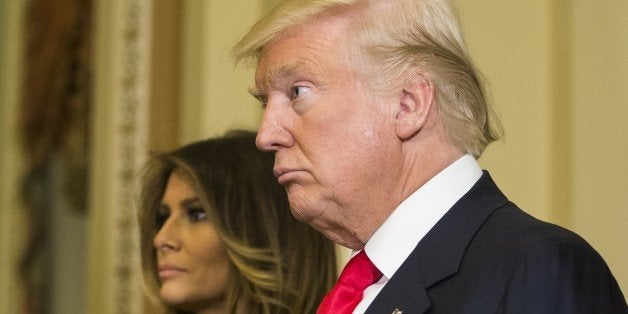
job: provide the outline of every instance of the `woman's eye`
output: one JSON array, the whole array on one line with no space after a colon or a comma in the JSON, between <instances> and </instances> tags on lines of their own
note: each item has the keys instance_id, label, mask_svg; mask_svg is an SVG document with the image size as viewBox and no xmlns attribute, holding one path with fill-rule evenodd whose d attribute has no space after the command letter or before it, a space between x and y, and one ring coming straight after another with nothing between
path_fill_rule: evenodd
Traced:
<instances>
[{"instance_id":1,"label":"woman's eye","mask_svg":"<svg viewBox=\"0 0 628 314\"><path fill-rule=\"evenodd\" d=\"M161 228L166 222L170 216L170 210L164 206L163 205L157 210L157 214L155 217L155 224L156 222L158 228Z\"/></svg>"},{"instance_id":2,"label":"woman's eye","mask_svg":"<svg viewBox=\"0 0 628 314\"><path fill-rule=\"evenodd\" d=\"M189 209L188 210L188 216L190 220L190 221L195 222L203 220L207 218L207 215L204 209L200 208L191 208Z\"/></svg>"},{"instance_id":3,"label":"woman's eye","mask_svg":"<svg viewBox=\"0 0 628 314\"><path fill-rule=\"evenodd\" d=\"M293 86L291 89L291 100L294 100L310 91L310 87L302 86Z\"/></svg>"},{"instance_id":4,"label":"woman's eye","mask_svg":"<svg viewBox=\"0 0 628 314\"><path fill-rule=\"evenodd\" d=\"M156 226L159 228L161 228L165 223L169 217L169 213L167 212L162 211L158 211L156 216L155 218Z\"/></svg>"}]
</instances>

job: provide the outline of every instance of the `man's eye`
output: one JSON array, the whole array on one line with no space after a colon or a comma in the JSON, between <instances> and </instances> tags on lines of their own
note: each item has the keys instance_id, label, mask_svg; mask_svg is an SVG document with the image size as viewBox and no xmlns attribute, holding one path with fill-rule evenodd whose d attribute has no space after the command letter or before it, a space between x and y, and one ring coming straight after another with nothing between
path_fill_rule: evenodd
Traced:
<instances>
[{"instance_id":1,"label":"man's eye","mask_svg":"<svg viewBox=\"0 0 628 314\"><path fill-rule=\"evenodd\" d=\"M291 100L294 100L310 91L310 87L302 86L293 86L291 89Z\"/></svg>"},{"instance_id":2,"label":"man's eye","mask_svg":"<svg viewBox=\"0 0 628 314\"><path fill-rule=\"evenodd\" d=\"M192 208L188 209L188 216L191 222L195 222L203 220L207 218L207 215L204 209L200 208Z\"/></svg>"}]
</instances>

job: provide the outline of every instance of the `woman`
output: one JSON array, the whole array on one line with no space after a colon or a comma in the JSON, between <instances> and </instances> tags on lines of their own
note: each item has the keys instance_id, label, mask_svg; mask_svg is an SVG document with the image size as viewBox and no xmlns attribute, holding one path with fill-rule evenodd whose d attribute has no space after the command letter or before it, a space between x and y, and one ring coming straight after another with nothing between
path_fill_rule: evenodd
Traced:
<instances>
[{"instance_id":1,"label":"woman","mask_svg":"<svg viewBox=\"0 0 628 314\"><path fill-rule=\"evenodd\" d=\"M190 144L175 151L155 156L148 162L143 180L139 218L141 237L142 265L146 283L168 308L177 311L209 313L313 313L319 302L334 283L336 276L336 261L333 244L307 225L296 220L292 216L284 190L277 182L272 172L273 154L258 151L254 145L255 133L246 131L236 131L221 137Z\"/></svg>"}]
</instances>

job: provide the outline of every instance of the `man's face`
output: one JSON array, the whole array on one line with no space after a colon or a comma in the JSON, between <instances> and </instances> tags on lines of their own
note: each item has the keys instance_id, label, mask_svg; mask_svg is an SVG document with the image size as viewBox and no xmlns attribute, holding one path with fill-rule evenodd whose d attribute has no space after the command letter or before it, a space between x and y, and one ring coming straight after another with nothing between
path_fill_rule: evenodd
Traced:
<instances>
[{"instance_id":1,"label":"man's face","mask_svg":"<svg viewBox=\"0 0 628 314\"><path fill-rule=\"evenodd\" d=\"M265 49L260 58L256 74L256 95L266 106L257 138L257 146L262 150L275 152L274 172L279 182L286 188L293 213L298 219L305 221L337 243L353 248L360 248L389 213L384 210L388 207L387 199L393 198L392 192L398 164L395 158L399 153L394 127L394 99L379 98L351 65L347 51L347 20L339 17L325 17L308 23L283 35Z\"/></svg>"}]
</instances>

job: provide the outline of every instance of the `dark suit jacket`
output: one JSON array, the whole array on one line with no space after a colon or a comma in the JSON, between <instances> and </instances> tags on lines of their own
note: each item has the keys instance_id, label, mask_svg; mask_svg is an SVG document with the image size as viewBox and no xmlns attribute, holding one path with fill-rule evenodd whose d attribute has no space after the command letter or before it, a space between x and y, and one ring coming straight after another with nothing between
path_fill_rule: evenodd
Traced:
<instances>
[{"instance_id":1,"label":"dark suit jacket","mask_svg":"<svg viewBox=\"0 0 628 314\"><path fill-rule=\"evenodd\" d=\"M482 176L467 194L460 199L421 241L371 304L366 313L391 313L397 309L404 313L628 313L625 299L609 269L598 253L584 240L577 235L561 227L537 220L525 213L503 195L488 174L484 172Z\"/></svg>"}]
</instances>

